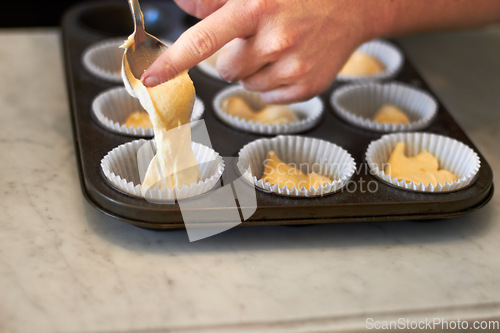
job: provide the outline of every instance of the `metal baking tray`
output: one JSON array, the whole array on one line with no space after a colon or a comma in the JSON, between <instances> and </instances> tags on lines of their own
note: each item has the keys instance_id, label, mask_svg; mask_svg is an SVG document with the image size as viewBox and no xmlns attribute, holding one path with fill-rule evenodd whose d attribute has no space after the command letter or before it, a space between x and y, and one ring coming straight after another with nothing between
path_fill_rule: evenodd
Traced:
<instances>
[{"instance_id":1,"label":"metal baking tray","mask_svg":"<svg viewBox=\"0 0 500 333\"><path fill-rule=\"evenodd\" d=\"M239 225L283 225L343 222L398 220L424 220L454 217L474 211L487 203L493 195L493 177L491 168L485 159L410 63L406 57L403 68L394 80L407 83L425 90L435 97L439 105L438 114L434 120L424 131L452 137L468 145L477 152L481 160L481 166L475 182L470 186L455 192L439 194L413 192L400 189L379 181L368 173L364 155L369 143L379 138L382 134L361 129L344 122L333 113L329 100L332 93L341 83L336 82L321 96L325 107L323 118L316 127L298 135L320 138L334 143L346 149L354 158L359 170L353 178L355 184L366 184L371 181L378 181L378 189L374 194L361 187L318 198L292 198L256 191L257 208L254 214ZM95 97L103 91L118 85L101 80L87 71L82 65L82 52L90 45L107 38L128 36L133 30L131 18L127 3L123 1L84 3L73 7L65 13L62 22L62 35L67 85L71 106L71 114L78 167L83 194L92 205L105 214L141 227L153 229L183 228L184 224L178 203L156 204L129 196L108 185L100 168L100 160L112 149L135 138L113 133L103 128L92 118L91 105ZM216 93L228 85L224 82L211 78L194 67L190 72L198 96L205 104L204 118L213 147L221 156L234 157L245 144L263 136L238 131L221 122L215 115L212 108L212 100ZM156 20L146 23L146 29L151 33L166 39L174 40L187 28L195 22L193 18L186 15L171 1L150 1L142 0L143 9L155 11ZM214 207L205 210L213 219L214 225L219 221L218 217L227 208ZM225 171L226 180L234 176L234 165L227 163Z\"/></svg>"}]
</instances>

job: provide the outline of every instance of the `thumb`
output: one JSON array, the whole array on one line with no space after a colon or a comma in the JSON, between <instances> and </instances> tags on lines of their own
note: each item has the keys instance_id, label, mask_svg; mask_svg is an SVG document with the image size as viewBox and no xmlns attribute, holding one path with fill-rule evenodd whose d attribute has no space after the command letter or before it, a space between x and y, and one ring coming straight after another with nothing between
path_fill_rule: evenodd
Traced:
<instances>
[{"instance_id":1,"label":"thumb","mask_svg":"<svg viewBox=\"0 0 500 333\"><path fill-rule=\"evenodd\" d=\"M257 20L249 18L246 14L244 8L244 2L234 1L229 1L219 9L186 31L179 37L177 41L164 51L142 75L141 79L146 87L152 87L167 81L187 70L209 57L230 41L238 37L243 38L251 36L255 30ZM237 3L241 4L241 6L234 5Z\"/></svg>"}]
</instances>

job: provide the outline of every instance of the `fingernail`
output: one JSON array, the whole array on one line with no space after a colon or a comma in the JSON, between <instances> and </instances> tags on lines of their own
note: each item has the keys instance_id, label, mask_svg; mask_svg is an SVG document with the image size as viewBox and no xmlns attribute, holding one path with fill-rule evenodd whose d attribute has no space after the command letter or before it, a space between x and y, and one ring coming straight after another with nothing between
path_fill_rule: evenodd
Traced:
<instances>
[{"instance_id":1,"label":"fingernail","mask_svg":"<svg viewBox=\"0 0 500 333\"><path fill-rule=\"evenodd\" d=\"M143 79L143 84L147 87L153 87L161 83L160 79L158 77L154 76L150 76Z\"/></svg>"}]
</instances>

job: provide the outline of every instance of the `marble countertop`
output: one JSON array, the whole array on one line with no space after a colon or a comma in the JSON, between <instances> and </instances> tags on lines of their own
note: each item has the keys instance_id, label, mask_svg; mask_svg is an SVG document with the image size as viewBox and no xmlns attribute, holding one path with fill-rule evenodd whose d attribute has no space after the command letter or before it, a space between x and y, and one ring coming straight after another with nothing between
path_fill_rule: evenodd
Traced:
<instances>
[{"instance_id":1,"label":"marble countertop","mask_svg":"<svg viewBox=\"0 0 500 333\"><path fill-rule=\"evenodd\" d=\"M321 225L306 227L271 227L237 228L201 241L190 243L185 231L159 232L144 230L102 215L86 202L81 191L77 172L63 68L59 30L53 29L2 29L0 33L0 161L0 211L0 332L330 332L363 331L368 318L384 320L436 318L470 320L500 317L500 200L498 194L482 209L463 217L429 223L391 222ZM500 140L500 26L480 30L408 37L401 40L410 57L490 163L496 176L500 174L498 147Z\"/></svg>"}]
</instances>

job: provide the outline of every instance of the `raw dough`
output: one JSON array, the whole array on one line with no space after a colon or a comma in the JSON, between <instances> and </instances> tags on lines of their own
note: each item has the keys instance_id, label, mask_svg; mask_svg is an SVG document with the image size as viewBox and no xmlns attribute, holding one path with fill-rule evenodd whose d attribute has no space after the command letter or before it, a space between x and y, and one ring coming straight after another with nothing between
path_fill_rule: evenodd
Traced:
<instances>
[{"instance_id":1,"label":"raw dough","mask_svg":"<svg viewBox=\"0 0 500 333\"><path fill-rule=\"evenodd\" d=\"M451 183L458 180L457 176L445 169L439 169L439 163L437 158L426 150L413 157L408 157L404 154L405 146L405 142L398 142L396 146L392 152L388 162L385 168L385 173L391 175L391 179L397 177L398 181L405 180L407 184L414 180L415 184L422 183L426 186L430 183L436 187L438 183L444 186L447 183Z\"/></svg>"},{"instance_id":2,"label":"raw dough","mask_svg":"<svg viewBox=\"0 0 500 333\"><path fill-rule=\"evenodd\" d=\"M290 189L294 187L294 186L299 189L303 187L307 189L311 187L318 188L320 184L324 186L333 181L329 178L312 172L308 174L305 174L293 166L285 163L277 156L276 152L271 150L267 154L264 164L264 170L262 178L264 183L269 182L273 185L276 184L281 188L285 186Z\"/></svg>"},{"instance_id":3,"label":"raw dough","mask_svg":"<svg viewBox=\"0 0 500 333\"><path fill-rule=\"evenodd\" d=\"M368 76L378 74L382 72L386 69L383 63L382 63L376 58L372 56L362 52L356 51L350 57L346 63L340 71L339 74L343 75L356 76Z\"/></svg>"},{"instance_id":4,"label":"raw dough","mask_svg":"<svg viewBox=\"0 0 500 333\"><path fill-rule=\"evenodd\" d=\"M245 120L253 121L257 123L275 125L289 124L300 120L295 111L286 106L280 105L267 105L260 110L253 110L243 98L238 96L232 96L227 98L223 101L221 106L223 111L229 114Z\"/></svg>"},{"instance_id":5,"label":"raw dough","mask_svg":"<svg viewBox=\"0 0 500 333\"><path fill-rule=\"evenodd\" d=\"M390 123L398 124L402 124L404 125L410 123L410 119L405 113L404 111L394 105L386 104L380 108L372 119L374 121L380 123L384 123L392 124Z\"/></svg>"},{"instance_id":6,"label":"raw dough","mask_svg":"<svg viewBox=\"0 0 500 333\"><path fill-rule=\"evenodd\" d=\"M152 124L148 114L145 112L139 111L135 111L128 116L125 122L125 124L126 128L133 127L133 128L137 128L141 127L144 129L149 128L147 127L152 127Z\"/></svg>"}]
</instances>

